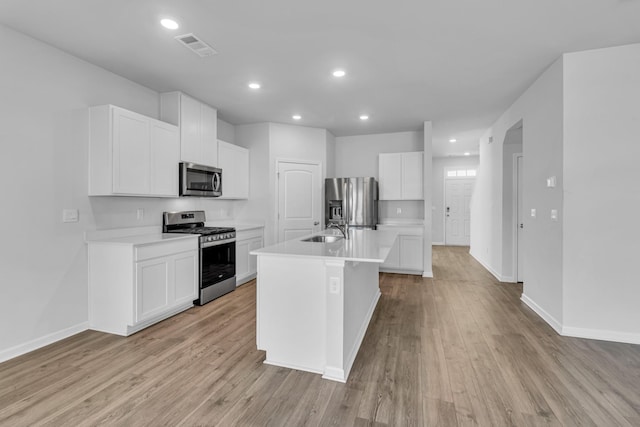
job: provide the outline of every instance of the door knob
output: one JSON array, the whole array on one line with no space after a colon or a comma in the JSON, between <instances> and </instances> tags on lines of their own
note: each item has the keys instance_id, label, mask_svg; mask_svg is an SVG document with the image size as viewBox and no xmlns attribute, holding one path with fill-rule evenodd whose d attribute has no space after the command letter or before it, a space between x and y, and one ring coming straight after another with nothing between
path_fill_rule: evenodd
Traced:
<instances>
[{"instance_id":1,"label":"door knob","mask_svg":"<svg viewBox=\"0 0 640 427\"><path fill-rule=\"evenodd\" d=\"M520 223L519 226L522 230L523 228L523 223Z\"/></svg>"},{"instance_id":2,"label":"door knob","mask_svg":"<svg viewBox=\"0 0 640 427\"><path fill-rule=\"evenodd\" d=\"M316 226L320 224L318 223L320 222L316 221L314 222L314 226Z\"/></svg>"}]
</instances>

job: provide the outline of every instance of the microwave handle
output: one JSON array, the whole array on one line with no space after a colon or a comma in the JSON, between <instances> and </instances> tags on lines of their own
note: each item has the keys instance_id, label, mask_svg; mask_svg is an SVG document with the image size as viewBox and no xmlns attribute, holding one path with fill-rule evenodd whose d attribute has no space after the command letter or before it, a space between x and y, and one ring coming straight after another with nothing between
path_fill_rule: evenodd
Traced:
<instances>
[{"instance_id":1,"label":"microwave handle","mask_svg":"<svg viewBox=\"0 0 640 427\"><path fill-rule=\"evenodd\" d=\"M220 188L220 176L218 173L214 173L212 179L212 187L214 191L218 191Z\"/></svg>"}]
</instances>

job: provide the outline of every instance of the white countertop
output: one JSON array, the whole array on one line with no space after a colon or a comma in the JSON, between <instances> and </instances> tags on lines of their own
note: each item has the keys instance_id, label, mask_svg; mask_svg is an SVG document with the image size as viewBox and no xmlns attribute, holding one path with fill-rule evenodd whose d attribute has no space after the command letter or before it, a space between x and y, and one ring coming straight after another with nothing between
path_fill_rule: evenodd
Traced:
<instances>
[{"instance_id":1,"label":"white countertop","mask_svg":"<svg viewBox=\"0 0 640 427\"><path fill-rule=\"evenodd\" d=\"M301 257L308 257L363 262L383 263L387 257L396 239L398 233L394 231L362 230L350 230L350 239L341 239L333 243L311 242L300 241L312 235L300 237L250 252L251 255L268 256ZM342 235L338 230L325 230L314 235Z\"/></svg>"},{"instance_id":2,"label":"white countertop","mask_svg":"<svg viewBox=\"0 0 640 427\"><path fill-rule=\"evenodd\" d=\"M86 239L87 243L96 243L130 245L134 246L139 245L144 245L153 244L161 242L165 242L192 239L197 239L200 235L172 233L153 233L149 234L142 234L112 237L95 237Z\"/></svg>"},{"instance_id":3,"label":"white countertop","mask_svg":"<svg viewBox=\"0 0 640 427\"><path fill-rule=\"evenodd\" d=\"M216 220L214 221L206 221L204 226L221 227L232 227L236 229L236 231L244 231L253 229L264 228L264 224L252 223L246 223L234 222L233 220L225 221Z\"/></svg>"}]
</instances>

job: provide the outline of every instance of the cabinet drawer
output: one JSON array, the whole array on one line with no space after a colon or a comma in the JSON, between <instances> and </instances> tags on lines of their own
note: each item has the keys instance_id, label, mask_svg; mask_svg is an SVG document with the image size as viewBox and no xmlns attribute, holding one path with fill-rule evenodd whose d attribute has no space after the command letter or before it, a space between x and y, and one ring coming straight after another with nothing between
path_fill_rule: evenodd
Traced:
<instances>
[{"instance_id":1,"label":"cabinet drawer","mask_svg":"<svg viewBox=\"0 0 640 427\"><path fill-rule=\"evenodd\" d=\"M253 229L238 231L236 233L236 240L238 241L247 240L253 238L259 237L263 237L263 229L261 228L255 228L257 229Z\"/></svg>"},{"instance_id":2,"label":"cabinet drawer","mask_svg":"<svg viewBox=\"0 0 640 427\"><path fill-rule=\"evenodd\" d=\"M198 249L198 241L197 236L191 239L157 243L141 246L137 246L135 249L134 258L135 262L158 257L168 256L182 252Z\"/></svg>"}]
</instances>

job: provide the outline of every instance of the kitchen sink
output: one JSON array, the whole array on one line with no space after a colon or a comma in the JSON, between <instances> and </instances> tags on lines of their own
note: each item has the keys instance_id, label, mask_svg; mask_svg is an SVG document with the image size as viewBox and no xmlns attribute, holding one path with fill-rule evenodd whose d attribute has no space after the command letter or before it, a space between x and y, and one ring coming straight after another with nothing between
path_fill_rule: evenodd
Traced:
<instances>
[{"instance_id":1,"label":"kitchen sink","mask_svg":"<svg viewBox=\"0 0 640 427\"><path fill-rule=\"evenodd\" d=\"M330 243L335 242L339 240L342 240L344 238L342 236L328 235L317 235L306 239L302 239L301 241L308 242L313 242Z\"/></svg>"}]
</instances>

